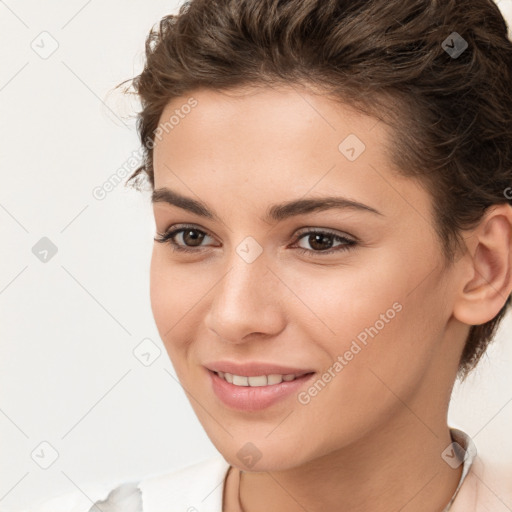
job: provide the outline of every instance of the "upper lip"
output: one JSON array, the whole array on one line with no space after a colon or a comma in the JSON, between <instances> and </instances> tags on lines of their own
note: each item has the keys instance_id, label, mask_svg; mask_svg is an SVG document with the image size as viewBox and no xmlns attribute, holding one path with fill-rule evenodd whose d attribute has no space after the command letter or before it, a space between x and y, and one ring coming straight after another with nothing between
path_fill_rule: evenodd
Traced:
<instances>
[{"instance_id":1,"label":"upper lip","mask_svg":"<svg viewBox=\"0 0 512 512\"><path fill-rule=\"evenodd\" d=\"M215 372L222 372L242 376L257 376L275 374L279 374L283 375L292 374L298 376L314 372L314 370L295 367L288 367L271 363L259 362L253 361L255 362L238 363L227 361L216 361L203 365L208 369Z\"/></svg>"}]
</instances>

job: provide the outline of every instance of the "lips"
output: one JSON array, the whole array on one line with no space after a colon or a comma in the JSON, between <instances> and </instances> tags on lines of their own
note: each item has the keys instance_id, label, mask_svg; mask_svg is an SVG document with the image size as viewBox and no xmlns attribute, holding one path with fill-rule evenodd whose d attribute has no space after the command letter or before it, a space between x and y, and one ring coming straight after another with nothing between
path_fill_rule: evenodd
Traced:
<instances>
[{"instance_id":1,"label":"lips","mask_svg":"<svg viewBox=\"0 0 512 512\"><path fill-rule=\"evenodd\" d=\"M298 377L315 371L313 369L295 366L286 366L277 364L261 362L255 362L237 363L230 361L216 361L203 365L208 369L214 372L222 372L237 375L251 377L266 375L277 374L284 375L293 374Z\"/></svg>"},{"instance_id":2,"label":"lips","mask_svg":"<svg viewBox=\"0 0 512 512\"><path fill-rule=\"evenodd\" d=\"M233 410L249 412L253 413L265 409L274 405L277 407L280 402L288 401L315 378L315 373L304 374L290 381L284 381L272 385L256 386L241 386L230 383L213 371L205 369L207 375L210 382L212 391L215 395L224 405ZM286 371L294 370L298 368L282 367L271 365L265 365L264 369L273 368L271 369L280 368Z\"/></svg>"}]
</instances>

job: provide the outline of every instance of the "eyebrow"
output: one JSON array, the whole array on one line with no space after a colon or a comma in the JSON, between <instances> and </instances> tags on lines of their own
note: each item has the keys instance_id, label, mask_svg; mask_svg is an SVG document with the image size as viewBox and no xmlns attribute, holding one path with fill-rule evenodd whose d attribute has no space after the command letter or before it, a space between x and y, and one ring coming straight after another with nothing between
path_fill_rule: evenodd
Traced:
<instances>
[{"instance_id":1,"label":"eyebrow","mask_svg":"<svg viewBox=\"0 0 512 512\"><path fill-rule=\"evenodd\" d=\"M383 216L381 212L372 207L356 201L341 197L330 196L322 197L293 200L279 204L271 205L267 210L263 220L266 222L272 221L279 222L291 217L310 213L318 211L323 211L333 209L348 209L361 211ZM220 217L199 200L184 196L166 187L153 190L151 199L152 203L163 202L180 208L202 217L221 222Z\"/></svg>"}]
</instances>

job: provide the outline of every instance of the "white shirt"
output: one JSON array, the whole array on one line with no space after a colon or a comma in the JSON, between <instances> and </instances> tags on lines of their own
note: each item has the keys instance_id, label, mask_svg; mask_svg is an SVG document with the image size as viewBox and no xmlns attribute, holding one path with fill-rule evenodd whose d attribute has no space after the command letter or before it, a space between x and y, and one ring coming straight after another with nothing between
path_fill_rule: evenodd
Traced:
<instances>
[{"instance_id":1,"label":"white shirt","mask_svg":"<svg viewBox=\"0 0 512 512\"><path fill-rule=\"evenodd\" d=\"M102 485L84 486L82 490L61 495L47 500L26 512L115 512L222 512L223 493L224 483L230 466L221 455L168 473L148 476L137 482L127 482L116 485ZM512 468L498 473L477 455L475 446L471 438L461 430L450 428L452 441L461 446L464 451L463 470L458 486L450 501L442 512L512 512Z\"/></svg>"}]
</instances>

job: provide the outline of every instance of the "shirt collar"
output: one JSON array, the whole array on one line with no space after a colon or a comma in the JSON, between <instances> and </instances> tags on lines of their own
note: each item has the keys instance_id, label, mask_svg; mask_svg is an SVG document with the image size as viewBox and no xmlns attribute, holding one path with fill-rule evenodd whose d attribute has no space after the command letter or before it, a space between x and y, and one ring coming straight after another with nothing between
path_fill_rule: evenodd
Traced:
<instances>
[{"instance_id":1,"label":"shirt collar","mask_svg":"<svg viewBox=\"0 0 512 512\"><path fill-rule=\"evenodd\" d=\"M470 436L461 430L454 428L450 428L450 433L452 440L451 450L453 451L453 455L457 458L458 464L453 466L451 461L450 465L455 468L462 463L463 464L461 477L457 487L450 501L442 512L448 512L450 509L474 461L477 454L476 446Z\"/></svg>"}]
</instances>

